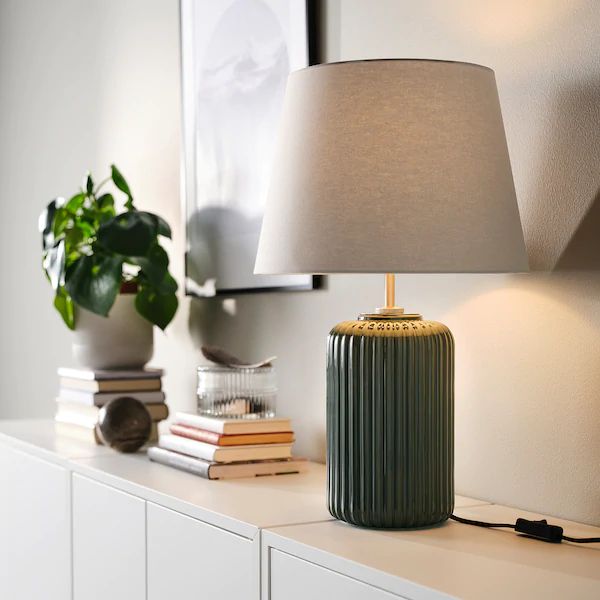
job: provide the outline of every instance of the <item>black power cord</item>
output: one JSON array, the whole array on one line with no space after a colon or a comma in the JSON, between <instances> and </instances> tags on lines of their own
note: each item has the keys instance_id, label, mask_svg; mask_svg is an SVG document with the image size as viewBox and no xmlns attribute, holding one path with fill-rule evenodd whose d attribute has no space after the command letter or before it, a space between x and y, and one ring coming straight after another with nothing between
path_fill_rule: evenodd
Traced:
<instances>
[{"instance_id":1,"label":"black power cord","mask_svg":"<svg viewBox=\"0 0 600 600\"><path fill-rule=\"evenodd\" d=\"M578 538L567 536L563 534L563 528L557 525L549 524L545 519L537 521L518 518L515 524L507 523L492 523L481 521L468 519L454 515L449 516L453 520L464 524L487 528L506 528L511 529L526 536L552 543L559 543L562 541L566 541L574 543L600 543L600 537Z\"/></svg>"}]
</instances>

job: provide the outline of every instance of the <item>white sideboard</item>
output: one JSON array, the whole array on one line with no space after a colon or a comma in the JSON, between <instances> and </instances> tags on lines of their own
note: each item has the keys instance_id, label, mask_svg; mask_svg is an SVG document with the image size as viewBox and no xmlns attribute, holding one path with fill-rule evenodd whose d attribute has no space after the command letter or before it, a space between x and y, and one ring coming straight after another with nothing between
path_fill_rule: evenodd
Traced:
<instances>
[{"instance_id":1,"label":"white sideboard","mask_svg":"<svg viewBox=\"0 0 600 600\"><path fill-rule=\"evenodd\" d=\"M52 421L0 421L0 598L14 600L142 600L210 598L259 600L260 596L260 532L269 527L326 520L330 518L324 502L324 466L311 462L307 473L274 477L219 481L211 481L149 461L143 452L129 456L60 435Z\"/></svg>"},{"instance_id":2,"label":"white sideboard","mask_svg":"<svg viewBox=\"0 0 600 600\"><path fill-rule=\"evenodd\" d=\"M146 502L140 498L97 482L73 472L72 479L72 561L73 597L89 600L144 600L146 595Z\"/></svg>"},{"instance_id":3,"label":"white sideboard","mask_svg":"<svg viewBox=\"0 0 600 600\"><path fill-rule=\"evenodd\" d=\"M600 598L600 543L580 548L570 544L552 545L516 536L513 532L484 530L452 522L429 529L396 532L359 529L331 519L325 505L325 474L323 465L311 464L307 474L212 482L148 461L144 454L120 455L105 448L59 436L52 421L0 421L0 597L15 600L122 600L154 600L207 598L265 600L331 599L364 600L475 598ZM458 496L456 513L471 518L503 520L527 513ZM600 529L554 519L573 535L600 535Z\"/></svg>"},{"instance_id":4,"label":"white sideboard","mask_svg":"<svg viewBox=\"0 0 600 600\"><path fill-rule=\"evenodd\" d=\"M8 597L34 599L39 598L69 598L71 586L70 493L70 474L65 468L22 452L5 447L0 447L0 597ZM3 596L9 590L11 596Z\"/></svg>"},{"instance_id":5,"label":"white sideboard","mask_svg":"<svg viewBox=\"0 0 600 600\"><path fill-rule=\"evenodd\" d=\"M600 544L576 545L567 543L553 544L522 537L509 530L490 530L450 521L439 527L408 531L365 530L332 520L325 522L270 529L263 534L263 600L330 599L339 591L344 599L376 600L407 598L418 600L438 600L456 598L495 600L534 599L600 599ZM515 522L517 517L541 518L525 511L492 505L479 505L454 510L461 517L492 522ZM600 529L549 517L550 522L563 526L568 535L583 537L599 537ZM302 595L296 590L291 577L293 573L302 574Z\"/></svg>"}]
</instances>

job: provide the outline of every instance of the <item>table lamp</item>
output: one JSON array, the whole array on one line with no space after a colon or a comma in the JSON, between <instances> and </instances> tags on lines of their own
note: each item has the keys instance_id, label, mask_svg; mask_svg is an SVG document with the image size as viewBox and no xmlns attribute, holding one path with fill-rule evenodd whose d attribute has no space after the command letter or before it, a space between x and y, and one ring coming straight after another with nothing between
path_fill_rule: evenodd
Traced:
<instances>
[{"instance_id":1,"label":"table lamp","mask_svg":"<svg viewBox=\"0 0 600 600\"><path fill-rule=\"evenodd\" d=\"M385 273L385 306L335 326L329 334L327 350L327 448L328 506L332 516L363 527L402 528L432 525L448 518L454 509L454 342L447 326L404 311L395 304L394 273L524 272L528 266L494 73L487 67L466 63L434 60L392 59L323 64L294 72L289 77L275 161L254 272L264 274Z\"/></svg>"}]
</instances>

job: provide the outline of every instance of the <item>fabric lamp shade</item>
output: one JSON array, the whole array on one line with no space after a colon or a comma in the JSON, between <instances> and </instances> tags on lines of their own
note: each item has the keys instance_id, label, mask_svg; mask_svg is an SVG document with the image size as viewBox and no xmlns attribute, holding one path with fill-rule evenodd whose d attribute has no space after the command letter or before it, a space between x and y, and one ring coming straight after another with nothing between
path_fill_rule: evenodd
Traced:
<instances>
[{"instance_id":1,"label":"fabric lamp shade","mask_svg":"<svg viewBox=\"0 0 600 600\"><path fill-rule=\"evenodd\" d=\"M529 270L494 74L489 68L467 63L427 60L393 59L324 64L293 72L289 78L274 166L254 272L262 274L325 273L352 273L519 272Z\"/></svg>"}]
</instances>

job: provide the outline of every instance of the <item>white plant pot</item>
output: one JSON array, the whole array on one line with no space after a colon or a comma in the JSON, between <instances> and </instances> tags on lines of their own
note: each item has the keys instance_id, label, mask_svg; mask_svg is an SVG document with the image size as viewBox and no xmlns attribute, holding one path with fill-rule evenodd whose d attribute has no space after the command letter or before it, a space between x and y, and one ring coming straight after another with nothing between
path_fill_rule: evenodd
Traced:
<instances>
[{"instance_id":1,"label":"white plant pot","mask_svg":"<svg viewBox=\"0 0 600 600\"><path fill-rule=\"evenodd\" d=\"M119 294L107 318L95 314L76 306L74 340L72 346L73 359L82 366L91 369L132 369L141 368L151 359L153 352L153 325L138 314L134 306L135 294Z\"/></svg>"}]
</instances>

